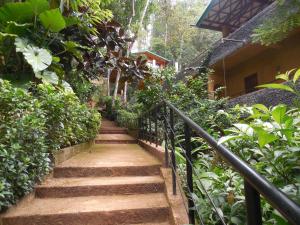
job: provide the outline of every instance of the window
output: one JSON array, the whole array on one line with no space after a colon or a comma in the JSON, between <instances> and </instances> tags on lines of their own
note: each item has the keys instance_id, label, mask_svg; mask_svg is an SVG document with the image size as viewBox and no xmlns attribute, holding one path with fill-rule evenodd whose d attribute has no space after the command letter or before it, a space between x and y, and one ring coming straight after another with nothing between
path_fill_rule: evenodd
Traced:
<instances>
[{"instance_id":1,"label":"window","mask_svg":"<svg viewBox=\"0 0 300 225\"><path fill-rule=\"evenodd\" d=\"M244 79L245 85L245 89L246 93L250 93L256 91L256 86L258 86L258 81L257 74L253 74L253 75L248 76Z\"/></svg>"}]
</instances>

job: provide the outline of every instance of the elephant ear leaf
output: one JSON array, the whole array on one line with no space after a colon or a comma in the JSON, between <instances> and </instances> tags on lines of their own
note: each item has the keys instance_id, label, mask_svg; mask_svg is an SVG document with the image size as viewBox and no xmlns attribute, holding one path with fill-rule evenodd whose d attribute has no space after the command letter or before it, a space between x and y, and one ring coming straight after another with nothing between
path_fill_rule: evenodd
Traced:
<instances>
[{"instance_id":1,"label":"elephant ear leaf","mask_svg":"<svg viewBox=\"0 0 300 225\"><path fill-rule=\"evenodd\" d=\"M52 61L52 55L45 49L29 46L30 47L27 47L26 51L23 52L24 57L28 63L32 66L34 72L37 72L42 71L49 67L51 65Z\"/></svg>"},{"instance_id":2,"label":"elephant ear leaf","mask_svg":"<svg viewBox=\"0 0 300 225\"><path fill-rule=\"evenodd\" d=\"M15 3L8 3L4 5L4 6L0 8L0 20L2 23L10 21L15 21L19 23L23 23L32 22L32 19L34 16L32 9L29 3L27 2L17 2Z\"/></svg>"},{"instance_id":3,"label":"elephant ear leaf","mask_svg":"<svg viewBox=\"0 0 300 225\"><path fill-rule=\"evenodd\" d=\"M52 55L45 49L30 45L26 39L16 38L15 42L16 50L17 52L21 52L23 55L26 61L31 65L34 72L37 73L44 70L50 66L52 62Z\"/></svg>"},{"instance_id":4,"label":"elephant ear leaf","mask_svg":"<svg viewBox=\"0 0 300 225\"><path fill-rule=\"evenodd\" d=\"M66 23L59 9L51 9L53 10L48 10L44 12L39 15L39 18L42 24L45 28L50 30L52 32L59 32L65 28L66 28Z\"/></svg>"},{"instance_id":5,"label":"elephant ear leaf","mask_svg":"<svg viewBox=\"0 0 300 225\"><path fill-rule=\"evenodd\" d=\"M27 1L30 5L35 16L36 16L43 12L47 10L49 10L50 7L48 1L46 0L30 0L28 1Z\"/></svg>"},{"instance_id":6,"label":"elephant ear leaf","mask_svg":"<svg viewBox=\"0 0 300 225\"><path fill-rule=\"evenodd\" d=\"M27 39L17 37L15 40L16 52L20 52L23 53L29 45L29 44Z\"/></svg>"},{"instance_id":7,"label":"elephant ear leaf","mask_svg":"<svg viewBox=\"0 0 300 225\"><path fill-rule=\"evenodd\" d=\"M55 72L49 71L42 71L44 72L39 73L41 72L36 73L35 76L40 79L45 83L49 83L57 85L59 81L59 79Z\"/></svg>"}]
</instances>

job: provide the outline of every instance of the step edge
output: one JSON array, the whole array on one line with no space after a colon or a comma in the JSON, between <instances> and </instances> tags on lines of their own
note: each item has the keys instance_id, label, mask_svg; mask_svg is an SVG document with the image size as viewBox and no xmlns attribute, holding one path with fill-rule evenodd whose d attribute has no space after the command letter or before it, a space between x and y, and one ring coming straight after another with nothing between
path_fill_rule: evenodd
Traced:
<instances>
[{"instance_id":1,"label":"step edge","mask_svg":"<svg viewBox=\"0 0 300 225\"><path fill-rule=\"evenodd\" d=\"M72 215L76 214L77 215L81 214L98 213L106 213L104 214L111 213L124 212L129 211L127 212L138 210L147 210L151 209L158 210L166 210L164 209L170 210L170 207L166 200L166 204L168 204L164 206L152 207L148 207L123 209L112 210L90 211L86 211L80 212L76 211L72 212L68 212L64 213L65 212L51 213L39 213L35 214L19 215L13 216L15 215L5 215L0 218L1 219L20 218L32 217L37 216L57 216L61 215L64 216L68 215ZM78 197L74 197L72 198L76 198ZM93 197L92 195L91 197Z\"/></svg>"},{"instance_id":2,"label":"step edge","mask_svg":"<svg viewBox=\"0 0 300 225\"><path fill-rule=\"evenodd\" d=\"M113 186L115 187L122 186L126 186L143 185L157 185L164 184L164 183L163 179L162 181L151 182L147 183L148 182L136 183L132 183L116 184L112 184L106 185L108 184L100 185L86 185L82 184L82 185L71 186L53 185L39 185L34 188L38 189L42 189L55 188L72 188L83 187L87 187L104 188Z\"/></svg>"}]
</instances>

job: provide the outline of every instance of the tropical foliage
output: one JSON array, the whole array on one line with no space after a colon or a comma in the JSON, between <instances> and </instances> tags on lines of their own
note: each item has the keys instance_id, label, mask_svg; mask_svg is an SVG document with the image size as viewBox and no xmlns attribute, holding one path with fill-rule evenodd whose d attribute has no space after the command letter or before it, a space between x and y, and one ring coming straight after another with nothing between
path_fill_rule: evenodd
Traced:
<instances>
[{"instance_id":1,"label":"tropical foliage","mask_svg":"<svg viewBox=\"0 0 300 225\"><path fill-rule=\"evenodd\" d=\"M45 174L49 172L52 164L51 160L53 152L67 146L88 141L94 138L98 131L100 120L100 115L95 111L88 108L85 104L81 104L78 98L72 93L60 88L56 88L50 84L33 85L28 91L20 88L15 88L7 81L0 80L0 103L1 107L0 112L0 123L1 121L0 133L0 212L15 203L18 199L32 190L36 181L41 180Z\"/></svg>"},{"instance_id":2,"label":"tropical foliage","mask_svg":"<svg viewBox=\"0 0 300 225\"><path fill-rule=\"evenodd\" d=\"M137 112L144 112L162 99L168 100L214 137L220 139L219 143L225 145L259 172L296 202L300 202L299 163L299 107L298 103L299 98L295 98L295 105L291 107L284 105L280 105L269 108L260 104L249 107L239 106L232 108L226 107L226 99L214 100L208 99L207 86L207 76L209 72L199 74L193 77L188 77L183 81L176 81L174 72L169 69L155 73L143 82L142 88L134 95L133 99L140 104L141 109L133 110L123 109L121 113L124 118L133 118ZM200 138L195 135L192 139L194 175L194 192L190 197L196 202L196 208L205 224L220 224L218 213L227 224L246 224L246 217L243 178L219 157L215 151ZM179 173L182 177L183 184L185 184L186 165L184 140L182 135L184 127L182 121L175 119L176 147L176 157ZM276 88L298 94L297 85L299 77L299 70L292 70L277 77L288 82L284 84L269 84L261 87L268 88ZM263 200L262 205L264 224L288 224L279 213ZM217 209L215 212L206 196L206 192L208 192ZM185 189L188 195L189 191Z\"/></svg>"},{"instance_id":3,"label":"tropical foliage","mask_svg":"<svg viewBox=\"0 0 300 225\"><path fill-rule=\"evenodd\" d=\"M45 0L29 0L24 2L8 3L0 8L0 29L1 33L0 48L0 53L2 57L2 62L0 70L6 77L25 76L30 76L32 80L37 79L64 87L70 87L65 80L70 80L70 77L74 71L87 80L99 78L100 74L104 75L107 68L120 70L129 75L143 77L143 73L147 70L140 71L140 68L134 63L134 59L126 57L126 49L131 40L126 37L125 33L120 24L115 21L110 20L111 15L108 10L101 9L101 5L106 3L102 1L84 1L78 0L59 7L54 1L49 2ZM87 3L91 7L84 7Z\"/></svg>"}]
</instances>

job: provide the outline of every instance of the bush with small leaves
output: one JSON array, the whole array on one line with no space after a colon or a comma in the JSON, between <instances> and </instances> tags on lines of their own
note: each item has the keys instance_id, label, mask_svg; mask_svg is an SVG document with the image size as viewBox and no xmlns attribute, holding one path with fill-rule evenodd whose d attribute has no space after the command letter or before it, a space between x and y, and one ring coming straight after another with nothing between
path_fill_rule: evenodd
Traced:
<instances>
[{"instance_id":1,"label":"bush with small leaves","mask_svg":"<svg viewBox=\"0 0 300 225\"><path fill-rule=\"evenodd\" d=\"M94 138L97 134L100 123L100 114L81 103L74 93L56 88L50 84L41 84L30 88L30 92L20 88L14 88L8 81L0 80L0 140L0 211L5 210L23 196L32 191L35 183L43 178L51 170L51 163L50 156L52 152L64 147L79 143L85 142Z\"/></svg>"}]
</instances>

